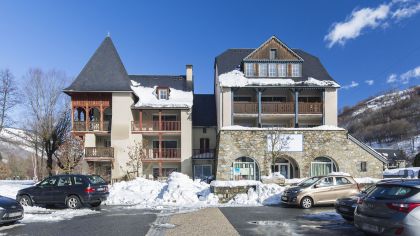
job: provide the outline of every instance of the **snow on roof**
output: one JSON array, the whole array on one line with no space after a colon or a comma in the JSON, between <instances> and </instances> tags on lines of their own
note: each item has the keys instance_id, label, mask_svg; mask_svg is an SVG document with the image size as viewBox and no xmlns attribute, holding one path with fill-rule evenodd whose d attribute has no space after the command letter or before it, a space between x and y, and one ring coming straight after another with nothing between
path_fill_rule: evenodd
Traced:
<instances>
[{"instance_id":1,"label":"snow on roof","mask_svg":"<svg viewBox=\"0 0 420 236\"><path fill-rule=\"evenodd\" d=\"M413 175L417 175L420 170L420 167L408 167L406 168L387 169L383 171L384 175L399 175L399 173L401 173L406 170L409 171L411 171L415 174Z\"/></svg>"},{"instance_id":2,"label":"snow on roof","mask_svg":"<svg viewBox=\"0 0 420 236\"><path fill-rule=\"evenodd\" d=\"M178 108L191 108L193 104L193 95L192 91L186 91L178 90L173 88L169 88L169 95L168 99L158 99L156 92L158 86L150 87L144 87L139 83L135 81L131 80L131 89L140 100L133 106L136 107L143 107Z\"/></svg>"},{"instance_id":3,"label":"snow on roof","mask_svg":"<svg viewBox=\"0 0 420 236\"><path fill-rule=\"evenodd\" d=\"M234 70L223 74L219 76L219 80L220 86L227 87L235 87L258 86L309 86L332 87L340 87L336 82L329 80L320 80L310 77L304 81L294 81L293 79L287 78L276 79L272 78L258 78L256 79L246 78L242 72L238 70Z\"/></svg>"},{"instance_id":4,"label":"snow on roof","mask_svg":"<svg viewBox=\"0 0 420 236\"><path fill-rule=\"evenodd\" d=\"M225 126L220 129L223 130L233 130L231 131L240 130L250 130L248 131L255 130L266 131L271 130L275 130L294 131L311 131L315 130L324 131L344 131L345 129L335 126L329 125L325 125L307 128L288 128L280 127L270 128L248 127L236 125L232 125L234 126Z\"/></svg>"}]
</instances>

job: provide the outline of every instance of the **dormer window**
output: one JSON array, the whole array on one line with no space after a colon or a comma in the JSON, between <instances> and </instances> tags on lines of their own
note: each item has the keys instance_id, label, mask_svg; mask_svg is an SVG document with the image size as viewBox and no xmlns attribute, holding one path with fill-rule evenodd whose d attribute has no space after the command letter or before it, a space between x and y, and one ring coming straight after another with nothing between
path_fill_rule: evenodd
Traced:
<instances>
[{"instance_id":1,"label":"dormer window","mask_svg":"<svg viewBox=\"0 0 420 236\"><path fill-rule=\"evenodd\" d=\"M161 100L167 100L169 96L169 89L167 88L159 88L158 91L158 99Z\"/></svg>"},{"instance_id":2,"label":"dormer window","mask_svg":"<svg viewBox=\"0 0 420 236\"><path fill-rule=\"evenodd\" d=\"M270 53L269 58L270 60L274 60L277 59L277 49L270 49Z\"/></svg>"}]
</instances>

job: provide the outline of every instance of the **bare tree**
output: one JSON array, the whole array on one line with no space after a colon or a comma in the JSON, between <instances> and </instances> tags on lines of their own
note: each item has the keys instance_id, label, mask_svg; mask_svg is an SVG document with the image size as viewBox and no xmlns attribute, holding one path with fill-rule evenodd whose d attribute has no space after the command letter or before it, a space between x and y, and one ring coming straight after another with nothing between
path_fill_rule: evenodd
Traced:
<instances>
[{"instance_id":1,"label":"bare tree","mask_svg":"<svg viewBox=\"0 0 420 236\"><path fill-rule=\"evenodd\" d=\"M133 174L137 177L139 177L141 172L141 170L143 167L143 160L147 159L148 157L146 152L144 148L144 146L148 146L144 143L145 141L141 142L139 141L135 143L128 148L128 154L129 158L126 164L129 170L127 172L128 177L132 174Z\"/></svg>"},{"instance_id":2,"label":"bare tree","mask_svg":"<svg viewBox=\"0 0 420 236\"><path fill-rule=\"evenodd\" d=\"M34 135L35 150L39 150L37 145L40 145L47 158L46 166L49 175L52 175L53 167L53 157L58 149L65 141L71 126L69 111L65 104L66 104L66 100L62 93L62 90L67 80L67 78L63 72L53 70L45 72L40 69L30 69L27 74L26 79L26 100L29 116L31 121L29 125Z\"/></svg>"},{"instance_id":3,"label":"bare tree","mask_svg":"<svg viewBox=\"0 0 420 236\"><path fill-rule=\"evenodd\" d=\"M0 71L0 133L3 128L11 122L10 111L19 103L18 96L18 90L16 86L15 78L8 68Z\"/></svg>"},{"instance_id":4,"label":"bare tree","mask_svg":"<svg viewBox=\"0 0 420 236\"><path fill-rule=\"evenodd\" d=\"M271 166L273 167L275 164L276 159L281 157L283 155L282 152L286 151L291 141L291 139L290 135L282 133L280 129L277 127L273 127L268 130L267 137L267 142L269 154L269 156L271 160ZM274 171L273 169L272 172Z\"/></svg>"},{"instance_id":5,"label":"bare tree","mask_svg":"<svg viewBox=\"0 0 420 236\"><path fill-rule=\"evenodd\" d=\"M58 151L55 155L57 159L57 163L60 168L66 173L73 173L75 167L79 164L83 157L84 153L84 149L83 140L70 134L68 134L64 142L60 147Z\"/></svg>"}]
</instances>

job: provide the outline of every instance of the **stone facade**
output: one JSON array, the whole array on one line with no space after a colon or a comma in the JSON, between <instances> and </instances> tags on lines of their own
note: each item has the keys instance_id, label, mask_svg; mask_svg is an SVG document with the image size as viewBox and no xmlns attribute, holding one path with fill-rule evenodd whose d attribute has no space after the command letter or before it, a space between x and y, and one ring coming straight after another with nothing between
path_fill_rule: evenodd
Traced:
<instances>
[{"instance_id":1,"label":"stone facade","mask_svg":"<svg viewBox=\"0 0 420 236\"><path fill-rule=\"evenodd\" d=\"M348 132L342 129L334 130L301 129L298 128L294 129L287 129L276 131L280 134L301 134L303 138L303 151L299 152L293 152L289 151L281 153L284 158L295 164L292 177L297 178L310 177L311 162L318 157L326 157L334 161L338 169L337 171L349 173L354 177L367 177L382 178L383 168L384 163L376 157L364 149L358 144L348 138ZM272 131L252 128L248 130L226 130L222 129L219 133L219 146L217 152L217 180L233 180L233 162L240 157L248 157L254 159L259 169L259 176L269 175L271 171L272 156L267 147L267 134ZM361 162L366 162L366 170L362 171L360 167Z\"/></svg>"}]
</instances>

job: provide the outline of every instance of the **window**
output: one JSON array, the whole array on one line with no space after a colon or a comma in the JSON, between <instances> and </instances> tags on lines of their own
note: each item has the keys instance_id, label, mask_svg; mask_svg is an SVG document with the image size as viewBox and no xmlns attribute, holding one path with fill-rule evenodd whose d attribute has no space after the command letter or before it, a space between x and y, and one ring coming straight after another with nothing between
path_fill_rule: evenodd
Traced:
<instances>
[{"instance_id":1,"label":"window","mask_svg":"<svg viewBox=\"0 0 420 236\"><path fill-rule=\"evenodd\" d=\"M168 98L168 89L159 89L158 92L159 97L157 98L162 99L163 99L167 100Z\"/></svg>"},{"instance_id":2,"label":"window","mask_svg":"<svg viewBox=\"0 0 420 236\"><path fill-rule=\"evenodd\" d=\"M194 165L194 179L202 179L200 180L206 179L212 176L212 166L210 165Z\"/></svg>"},{"instance_id":3,"label":"window","mask_svg":"<svg viewBox=\"0 0 420 236\"><path fill-rule=\"evenodd\" d=\"M292 77L299 77L300 75L300 64L295 64L297 63L293 64L292 65Z\"/></svg>"},{"instance_id":4,"label":"window","mask_svg":"<svg viewBox=\"0 0 420 236\"><path fill-rule=\"evenodd\" d=\"M269 64L269 77L277 77L277 64Z\"/></svg>"},{"instance_id":5,"label":"window","mask_svg":"<svg viewBox=\"0 0 420 236\"><path fill-rule=\"evenodd\" d=\"M246 63L245 66L245 75L248 76L255 76L254 69L254 64L252 63Z\"/></svg>"},{"instance_id":6,"label":"window","mask_svg":"<svg viewBox=\"0 0 420 236\"><path fill-rule=\"evenodd\" d=\"M298 97L298 101L301 102L321 102L321 97Z\"/></svg>"},{"instance_id":7,"label":"window","mask_svg":"<svg viewBox=\"0 0 420 236\"><path fill-rule=\"evenodd\" d=\"M317 176L328 175L329 173L338 171L338 168L334 161L333 162L330 158L324 157L317 157L311 163L311 172L310 170L311 176Z\"/></svg>"},{"instance_id":8,"label":"window","mask_svg":"<svg viewBox=\"0 0 420 236\"><path fill-rule=\"evenodd\" d=\"M239 102L251 102L252 98L251 97L243 96L234 96L234 101Z\"/></svg>"},{"instance_id":9,"label":"window","mask_svg":"<svg viewBox=\"0 0 420 236\"><path fill-rule=\"evenodd\" d=\"M200 138L200 153L205 153L209 152L209 139L207 138Z\"/></svg>"},{"instance_id":10,"label":"window","mask_svg":"<svg viewBox=\"0 0 420 236\"><path fill-rule=\"evenodd\" d=\"M287 75L287 64L283 63L281 64L279 64L279 69L278 76L281 77L286 77Z\"/></svg>"},{"instance_id":11,"label":"window","mask_svg":"<svg viewBox=\"0 0 420 236\"><path fill-rule=\"evenodd\" d=\"M286 102L286 97L275 96L271 97L266 96L262 97L261 96L261 101L264 102Z\"/></svg>"},{"instance_id":12,"label":"window","mask_svg":"<svg viewBox=\"0 0 420 236\"><path fill-rule=\"evenodd\" d=\"M162 168L162 177L167 177L173 172L177 172L177 168ZM156 180L159 176L159 168L153 168L153 176Z\"/></svg>"},{"instance_id":13,"label":"window","mask_svg":"<svg viewBox=\"0 0 420 236\"><path fill-rule=\"evenodd\" d=\"M332 186L333 184L333 177L328 177L324 178L320 181L318 185L320 186L318 187L325 187Z\"/></svg>"},{"instance_id":14,"label":"window","mask_svg":"<svg viewBox=\"0 0 420 236\"><path fill-rule=\"evenodd\" d=\"M262 63L260 64L259 65L259 76L262 77L267 77L267 64Z\"/></svg>"},{"instance_id":15,"label":"window","mask_svg":"<svg viewBox=\"0 0 420 236\"><path fill-rule=\"evenodd\" d=\"M360 171L363 172L367 172L367 162L366 161L362 161L361 163L360 161Z\"/></svg>"},{"instance_id":16,"label":"window","mask_svg":"<svg viewBox=\"0 0 420 236\"><path fill-rule=\"evenodd\" d=\"M342 185L351 184L351 183L347 178L343 177L336 177L336 185Z\"/></svg>"},{"instance_id":17,"label":"window","mask_svg":"<svg viewBox=\"0 0 420 236\"><path fill-rule=\"evenodd\" d=\"M233 172L234 180L259 180L259 170L258 165L252 158L246 157L241 157L236 159L233 163Z\"/></svg>"},{"instance_id":18,"label":"window","mask_svg":"<svg viewBox=\"0 0 420 236\"><path fill-rule=\"evenodd\" d=\"M55 186L57 181L57 178L56 177L53 177L49 178L45 180L40 183L40 186L48 187Z\"/></svg>"},{"instance_id":19,"label":"window","mask_svg":"<svg viewBox=\"0 0 420 236\"><path fill-rule=\"evenodd\" d=\"M269 56L270 60L274 60L277 59L277 49L270 49L270 55Z\"/></svg>"},{"instance_id":20,"label":"window","mask_svg":"<svg viewBox=\"0 0 420 236\"><path fill-rule=\"evenodd\" d=\"M58 183L57 186L68 186L72 185L71 178L72 177L66 176L61 176L63 177L59 177Z\"/></svg>"},{"instance_id":21,"label":"window","mask_svg":"<svg viewBox=\"0 0 420 236\"><path fill-rule=\"evenodd\" d=\"M90 183L95 184L107 184L105 180L101 177L97 175L90 175L92 176L88 176L88 178L90 182Z\"/></svg>"},{"instance_id":22,"label":"window","mask_svg":"<svg viewBox=\"0 0 420 236\"><path fill-rule=\"evenodd\" d=\"M73 179L74 185L83 185L83 181L82 177L78 176L74 176Z\"/></svg>"}]
</instances>

